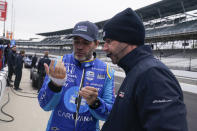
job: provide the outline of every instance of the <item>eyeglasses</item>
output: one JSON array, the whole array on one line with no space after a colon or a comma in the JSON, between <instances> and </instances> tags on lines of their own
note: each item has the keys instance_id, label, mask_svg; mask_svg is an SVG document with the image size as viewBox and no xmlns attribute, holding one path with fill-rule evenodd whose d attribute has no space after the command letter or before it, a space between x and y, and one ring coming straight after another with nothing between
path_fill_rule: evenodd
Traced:
<instances>
[{"instance_id":1,"label":"eyeglasses","mask_svg":"<svg viewBox=\"0 0 197 131\"><path fill-rule=\"evenodd\" d=\"M111 39L106 39L104 40L106 44L107 43L109 45L110 45L112 41L115 41Z\"/></svg>"}]
</instances>

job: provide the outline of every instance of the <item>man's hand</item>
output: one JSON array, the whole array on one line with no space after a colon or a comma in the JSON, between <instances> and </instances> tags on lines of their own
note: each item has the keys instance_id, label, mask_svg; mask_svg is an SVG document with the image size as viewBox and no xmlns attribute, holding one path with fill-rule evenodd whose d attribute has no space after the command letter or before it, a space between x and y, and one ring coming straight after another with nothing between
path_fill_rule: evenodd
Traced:
<instances>
[{"instance_id":1,"label":"man's hand","mask_svg":"<svg viewBox=\"0 0 197 131\"><path fill-rule=\"evenodd\" d=\"M97 88L87 86L83 88L82 88L80 92L79 91L79 95L81 95L85 100L86 98L86 100L88 104L88 105L92 105L95 101L98 95L98 91Z\"/></svg>"},{"instance_id":2,"label":"man's hand","mask_svg":"<svg viewBox=\"0 0 197 131\"><path fill-rule=\"evenodd\" d=\"M54 68L55 60L51 60L50 66L48 68L48 66L45 62L44 64L45 70L47 75L49 75L53 83L58 86L62 86L63 85L61 84L65 82L60 82L63 80L66 81L64 80L66 77L66 69L63 62L61 61L57 61L56 65L55 66Z\"/></svg>"}]
</instances>

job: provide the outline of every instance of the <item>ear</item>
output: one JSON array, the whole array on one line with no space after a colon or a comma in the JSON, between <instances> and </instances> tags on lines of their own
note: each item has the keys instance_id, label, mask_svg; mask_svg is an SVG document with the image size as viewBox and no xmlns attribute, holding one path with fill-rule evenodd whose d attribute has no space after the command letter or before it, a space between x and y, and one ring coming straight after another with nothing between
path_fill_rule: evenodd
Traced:
<instances>
[{"instance_id":1,"label":"ear","mask_svg":"<svg viewBox=\"0 0 197 131\"><path fill-rule=\"evenodd\" d=\"M95 43L95 49L98 47L99 43L98 39L97 41L93 42Z\"/></svg>"}]
</instances>

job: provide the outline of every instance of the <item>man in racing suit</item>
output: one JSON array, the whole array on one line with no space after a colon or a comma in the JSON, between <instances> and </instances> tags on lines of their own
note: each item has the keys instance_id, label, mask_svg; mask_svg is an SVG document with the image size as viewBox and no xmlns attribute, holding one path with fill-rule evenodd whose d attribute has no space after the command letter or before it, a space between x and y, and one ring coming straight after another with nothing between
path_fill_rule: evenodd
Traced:
<instances>
[{"instance_id":1,"label":"man in racing suit","mask_svg":"<svg viewBox=\"0 0 197 131\"><path fill-rule=\"evenodd\" d=\"M46 111L52 111L48 124L46 131L99 131L99 120L106 120L111 110L114 99L114 71L105 63L98 59L93 57L93 53L98 45L98 27L94 24L88 21L84 21L76 24L73 30L72 35L68 37L73 39L73 47L74 51L72 54L68 54L64 55L62 61L56 61L52 60L49 67L45 63L46 76L42 87L39 93L38 98L39 103L41 107ZM79 112L78 114L77 107L79 103ZM80 103L79 101L81 96L82 98Z\"/></svg>"}]
</instances>

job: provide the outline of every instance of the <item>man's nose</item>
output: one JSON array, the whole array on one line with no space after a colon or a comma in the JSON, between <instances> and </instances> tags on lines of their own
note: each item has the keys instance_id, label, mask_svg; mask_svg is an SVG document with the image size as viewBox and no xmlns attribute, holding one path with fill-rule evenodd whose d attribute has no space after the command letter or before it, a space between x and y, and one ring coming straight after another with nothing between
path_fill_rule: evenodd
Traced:
<instances>
[{"instance_id":1,"label":"man's nose","mask_svg":"<svg viewBox=\"0 0 197 131\"><path fill-rule=\"evenodd\" d=\"M83 49L83 46L85 46L81 43L80 42L77 46L77 49Z\"/></svg>"}]
</instances>

